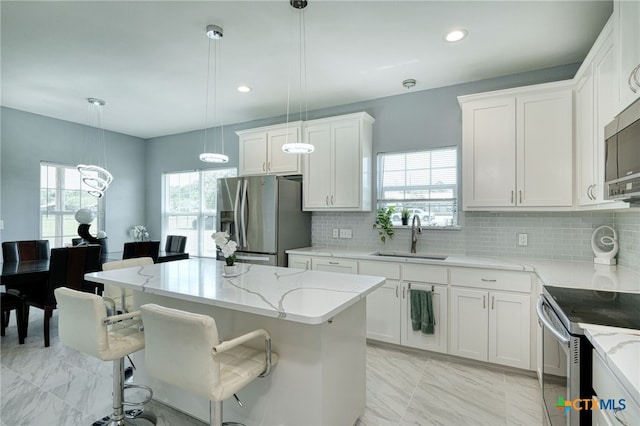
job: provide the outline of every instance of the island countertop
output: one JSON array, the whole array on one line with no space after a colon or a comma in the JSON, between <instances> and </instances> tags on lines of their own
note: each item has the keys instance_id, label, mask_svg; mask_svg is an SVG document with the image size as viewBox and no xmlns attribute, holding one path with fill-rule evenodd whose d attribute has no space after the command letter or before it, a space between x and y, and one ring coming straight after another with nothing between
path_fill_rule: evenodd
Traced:
<instances>
[{"instance_id":1,"label":"island countertop","mask_svg":"<svg viewBox=\"0 0 640 426\"><path fill-rule=\"evenodd\" d=\"M248 264L237 264L238 275L227 277L223 275L224 262L206 258L184 260L116 270L85 274L85 280L165 296L276 318L313 325L323 323L362 299L385 282L385 278L362 275L355 275Z\"/></svg>"}]
</instances>

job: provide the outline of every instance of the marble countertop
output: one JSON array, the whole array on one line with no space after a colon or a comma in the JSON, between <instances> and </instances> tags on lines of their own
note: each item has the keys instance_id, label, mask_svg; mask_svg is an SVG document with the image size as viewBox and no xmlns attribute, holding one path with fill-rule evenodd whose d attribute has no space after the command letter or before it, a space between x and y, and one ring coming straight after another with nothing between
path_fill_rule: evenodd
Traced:
<instances>
[{"instance_id":1,"label":"marble countertop","mask_svg":"<svg viewBox=\"0 0 640 426\"><path fill-rule=\"evenodd\" d=\"M630 330L626 332L622 332L618 329L607 327L584 325L585 334L593 346L595 351L597 351L636 404L640 406L640 331L636 330Z\"/></svg>"},{"instance_id":2,"label":"marble countertop","mask_svg":"<svg viewBox=\"0 0 640 426\"><path fill-rule=\"evenodd\" d=\"M160 295L266 316L308 324L321 324L360 300L385 282L385 278L362 275L351 275L326 272L247 264L237 264L238 274L232 277L223 276L224 262L206 258L190 259L138 267L85 274L87 280Z\"/></svg>"}]
</instances>

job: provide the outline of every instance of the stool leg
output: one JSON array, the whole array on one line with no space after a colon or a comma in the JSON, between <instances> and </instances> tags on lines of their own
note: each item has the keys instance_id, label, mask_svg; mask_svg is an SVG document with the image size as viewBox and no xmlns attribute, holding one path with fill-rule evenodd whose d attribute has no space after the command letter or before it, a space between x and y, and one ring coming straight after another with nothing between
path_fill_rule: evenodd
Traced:
<instances>
[{"instance_id":1,"label":"stool leg","mask_svg":"<svg viewBox=\"0 0 640 426\"><path fill-rule=\"evenodd\" d=\"M119 425L118 426L124 425L124 420L125 416L123 406L124 378L124 357L113 361L113 412L111 416L111 426Z\"/></svg>"},{"instance_id":2,"label":"stool leg","mask_svg":"<svg viewBox=\"0 0 640 426\"><path fill-rule=\"evenodd\" d=\"M222 418L223 420L222 411L222 401L210 401L210 426L222 426Z\"/></svg>"}]
</instances>

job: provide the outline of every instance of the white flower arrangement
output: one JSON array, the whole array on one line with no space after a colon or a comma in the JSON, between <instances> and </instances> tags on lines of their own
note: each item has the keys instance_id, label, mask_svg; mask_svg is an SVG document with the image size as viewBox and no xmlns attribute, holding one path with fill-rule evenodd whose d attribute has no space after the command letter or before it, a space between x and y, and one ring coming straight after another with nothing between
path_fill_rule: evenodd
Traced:
<instances>
[{"instance_id":1,"label":"white flower arrangement","mask_svg":"<svg viewBox=\"0 0 640 426\"><path fill-rule=\"evenodd\" d=\"M214 232L211 236L217 246L221 251L225 259L226 264L229 266L233 266L236 260L235 252L237 249L237 243L230 239L230 235L226 232Z\"/></svg>"},{"instance_id":2,"label":"white flower arrangement","mask_svg":"<svg viewBox=\"0 0 640 426\"><path fill-rule=\"evenodd\" d=\"M149 234L145 226L141 225L135 225L131 232L133 236L136 240L144 241L145 238L149 239Z\"/></svg>"}]
</instances>

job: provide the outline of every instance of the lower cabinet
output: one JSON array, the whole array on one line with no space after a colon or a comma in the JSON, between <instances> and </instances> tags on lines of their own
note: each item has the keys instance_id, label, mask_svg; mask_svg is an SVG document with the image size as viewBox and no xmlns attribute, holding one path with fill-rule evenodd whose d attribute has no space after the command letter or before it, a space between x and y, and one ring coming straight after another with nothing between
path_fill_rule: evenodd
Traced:
<instances>
[{"instance_id":1,"label":"lower cabinet","mask_svg":"<svg viewBox=\"0 0 640 426\"><path fill-rule=\"evenodd\" d=\"M637 425L640 418L640 406L636 403L631 394L620 382L615 376L613 372L599 353L595 349L592 352L593 361L592 366L592 379L594 395L594 399L606 400L610 405L612 402L611 409L603 410L593 410L593 425L619 425ZM624 407L620 404L624 402Z\"/></svg>"},{"instance_id":2,"label":"lower cabinet","mask_svg":"<svg viewBox=\"0 0 640 426\"><path fill-rule=\"evenodd\" d=\"M446 286L426 284L427 283L402 283L401 329L401 343L406 346L428 350L436 352L447 353L447 348L448 327L447 320L448 316L447 312L448 300ZM435 327L433 334L424 334L420 330L414 331L411 322L411 307L409 294L411 290L420 290L433 291L432 301L434 313Z\"/></svg>"},{"instance_id":3,"label":"lower cabinet","mask_svg":"<svg viewBox=\"0 0 640 426\"><path fill-rule=\"evenodd\" d=\"M451 320L450 327L450 353L459 356L526 369L530 369L530 336L531 300L529 295L456 287L450 287L450 299Z\"/></svg>"},{"instance_id":4,"label":"lower cabinet","mask_svg":"<svg viewBox=\"0 0 640 426\"><path fill-rule=\"evenodd\" d=\"M367 297L367 309L366 322L367 338L379 341L396 344L401 344L400 329L401 304L400 293L402 284L398 281L387 280L385 284L371 293Z\"/></svg>"},{"instance_id":5,"label":"lower cabinet","mask_svg":"<svg viewBox=\"0 0 640 426\"><path fill-rule=\"evenodd\" d=\"M307 256L289 255L288 258L288 267L290 268L307 269L311 269L311 258Z\"/></svg>"}]
</instances>

